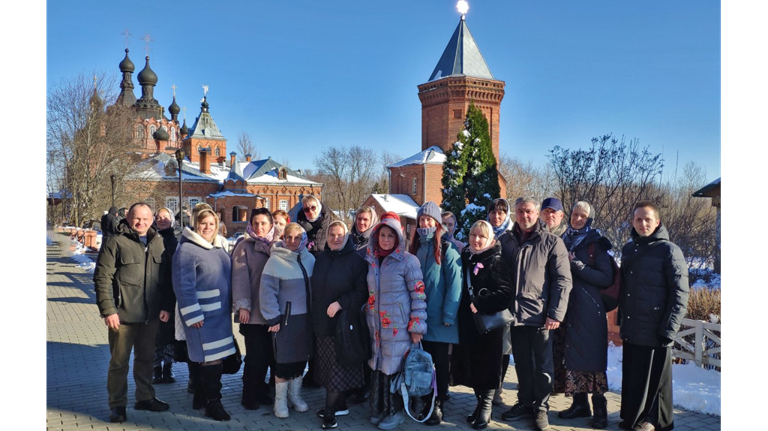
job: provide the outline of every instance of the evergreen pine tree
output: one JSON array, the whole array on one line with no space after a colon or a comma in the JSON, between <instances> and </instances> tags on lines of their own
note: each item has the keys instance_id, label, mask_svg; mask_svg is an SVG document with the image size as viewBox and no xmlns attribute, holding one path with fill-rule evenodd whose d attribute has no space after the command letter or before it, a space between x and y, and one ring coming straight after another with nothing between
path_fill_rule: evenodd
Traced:
<instances>
[{"instance_id":1,"label":"evergreen pine tree","mask_svg":"<svg viewBox=\"0 0 768 431\"><path fill-rule=\"evenodd\" d=\"M471 103L467 112L464 124L465 128L457 136L457 141L453 145L452 150L446 154L446 160L443 167L443 206L445 210L453 212L457 217L456 237L464 239L468 238L469 229L475 221L486 218L486 208L492 201L500 196L500 190L498 180L497 162L493 154L488 122L481 110Z\"/></svg>"}]
</instances>

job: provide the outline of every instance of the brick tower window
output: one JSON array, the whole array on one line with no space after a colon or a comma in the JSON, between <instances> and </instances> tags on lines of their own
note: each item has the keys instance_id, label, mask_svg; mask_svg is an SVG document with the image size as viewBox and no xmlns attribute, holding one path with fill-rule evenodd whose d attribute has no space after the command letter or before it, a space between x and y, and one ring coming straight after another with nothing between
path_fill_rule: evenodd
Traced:
<instances>
[{"instance_id":1,"label":"brick tower window","mask_svg":"<svg viewBox=\"0 0 768 431\"><path fill-rule=\"evenodd\" d=\"M416 195L417 191L417 179L418 178L414 177L412 179L412 189L411 193L412 195Z\"/></svg>"},{"instance_id":2,"label":"brick tower window","mask_svg":"<svg viewBox=\"0 0 768 431\"><path fill-rule=\"evenodd\" d=\"M453 110L453 113L454 119L461 119L462 117L462 110L460 109L455 109L457 110Z\"/></svg>"}]
</instances>

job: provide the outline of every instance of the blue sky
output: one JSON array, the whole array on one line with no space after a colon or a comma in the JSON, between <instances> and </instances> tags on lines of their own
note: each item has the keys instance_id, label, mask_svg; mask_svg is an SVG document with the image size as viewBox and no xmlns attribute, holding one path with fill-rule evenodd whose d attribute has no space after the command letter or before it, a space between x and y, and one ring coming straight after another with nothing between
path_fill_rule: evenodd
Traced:
<instances>
[{"instance_id":1,"label":"blue sky","mask_svg":"<svg viewBox=\"0 0 768 431\"><path fill-rule=\"evenodd\" d=\"M210 111L233 151L238 133L249 132L263 156L290 162L293 168L312 168L314 156L324 147L356 145L386 149L405 158L421 150L421 109L416 86L428 79L459 20L455 0L402 2L334 1L282 1L157 3L141 1L122 3L88 0L47 3L47 86L81 72L105 71L117 75L125 46L123 32L129 28L130 57L137 67L134 77L136 97L141 95L136 76L144 65L146 32L151 35L150 65L160 78L154 96L166 109L172 99L172 84L177 86L177 103L186 107L189 126L199 112L203 84L209 86ZM466 21L495 79L506 81L506 94L501 106L500 152L539 164L546 163L547 152L556 145L568 148L587 147L592 137L608 133L636 138L666 159L665 177L691 160L705 168L709 180L720 177L720 3L713 1L492 1L470 1Z\"/></svg>"}]
</instances>

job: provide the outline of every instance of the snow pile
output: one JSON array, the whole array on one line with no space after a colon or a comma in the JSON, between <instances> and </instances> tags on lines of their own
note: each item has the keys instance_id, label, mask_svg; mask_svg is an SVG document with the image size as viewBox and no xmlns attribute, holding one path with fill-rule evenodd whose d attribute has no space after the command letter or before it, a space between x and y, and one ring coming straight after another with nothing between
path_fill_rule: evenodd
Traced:
<instances>
[{"instance_id":1,"label":"snow pile","mask_svg":"<svg viewBox=\"0 0 768 431\"><path fill-rule=\"evenodd\" d=\"M93 274L95 269L95 263L90 257L85 254L86 248L84 245L77 241L71 240L71 241L76 247L71 258L79 263L79 267L83 269L88 273Z\"/></svg>"}]
</instances>

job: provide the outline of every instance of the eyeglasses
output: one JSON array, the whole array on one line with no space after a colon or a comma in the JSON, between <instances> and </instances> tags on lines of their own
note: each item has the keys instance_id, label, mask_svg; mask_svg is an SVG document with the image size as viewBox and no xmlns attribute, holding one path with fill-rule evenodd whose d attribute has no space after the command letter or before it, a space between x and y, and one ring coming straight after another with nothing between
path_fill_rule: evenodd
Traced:
<instances>
[{"instance_id":1,"label":"eyeglasses","mask_svg":"<svg viewBox=\"0 0 768 431\"><path fill-rule=\"evenodd\" d=\"M312 211L316 211L317 210L317 206L312 206L310 207L305 207L303 208L303 212L308 213Z\"/></svg>"}]
</instances>

